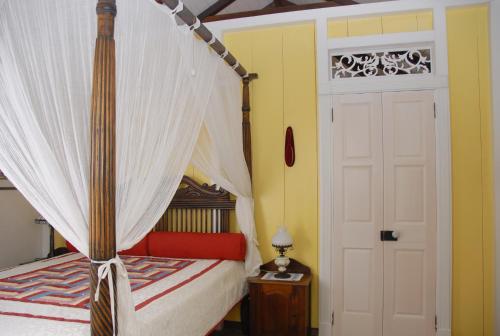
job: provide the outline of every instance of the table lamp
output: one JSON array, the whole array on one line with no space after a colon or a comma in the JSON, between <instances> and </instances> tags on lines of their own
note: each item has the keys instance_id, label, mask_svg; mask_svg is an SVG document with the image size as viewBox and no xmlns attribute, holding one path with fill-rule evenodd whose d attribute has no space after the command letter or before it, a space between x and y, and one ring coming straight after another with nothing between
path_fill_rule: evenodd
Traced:
<instances>
[{"instance_id":1,"label":"table lamp","mask_svg":"<svg viewBox=\"0 0 500 336\"><path fill-rule=\"evenodd\" d=\"M286 254L288 249L292 248L293 244L293 240L287 231L285 227L279 227L277 232L272 238L272 245L279 254L279 256L275 258L275 263L278 268L278 272L275 276L276 278L285 279L292 277L289 273L286 273L286 267L289 265L290 261Z\"/></svg>"}]
</instances>

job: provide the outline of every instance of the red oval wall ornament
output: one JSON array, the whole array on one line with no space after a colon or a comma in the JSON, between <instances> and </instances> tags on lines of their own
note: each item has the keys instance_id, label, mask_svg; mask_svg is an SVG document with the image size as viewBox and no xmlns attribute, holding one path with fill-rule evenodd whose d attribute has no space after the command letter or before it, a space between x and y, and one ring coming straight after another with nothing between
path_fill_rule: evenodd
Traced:
<instances>
[{"instance_id":1,"label":"red oval wall ornament","mask_svg":"<svg viewBox=\"0 0 500 336\"><path fill-rule=\"evenodd\" d=\"M285 139L285 161L288 167L292 167L294 165L295 159L295 153L294 140L293 131L291 127L287 127Z\"/></svg>"}]
</instances>

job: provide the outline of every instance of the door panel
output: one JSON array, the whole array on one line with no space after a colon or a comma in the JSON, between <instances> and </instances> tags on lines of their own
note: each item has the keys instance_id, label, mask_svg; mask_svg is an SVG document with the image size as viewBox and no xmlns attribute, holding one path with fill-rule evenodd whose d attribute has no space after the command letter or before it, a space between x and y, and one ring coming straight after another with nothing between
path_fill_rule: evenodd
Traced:
<instances>
[{"instance_id":1,"label":"door panel","mask_svg":"<svg viewBox=\"0 0 500 336\"><path fill-rule=\"evenodd\" d=\"M435 140L433 98L432 91L383 93L383 126L384 176L384 230L396 230L399 234L398 242L386 241L384 247L384 336L426 336L434 335L436 246L436 187L435 164Z\"/></svg>"},{"instance_id":2,"label":"door panel","mask_svg":"<svg viewBox=\"0 0 500 336\"><path fill-rule=\"evenodd\" d=\"M436 257L436 189L435 162L435 136L432 92L416 92L380 93L333 96L334 115L333 132L333 199L334 205L333 298L335 317L334 336L434 336ZM393 230L399 233L398 241L380 241L380 230Z\"/></svg>"},{"instance_id":3,"label":"door panel","mask_svg":"<svg viewBox=\"0 0 500 336\"><path fill-rule=\"evenodd\" d=\"M334 307L335 315L334 334L346 336L382 336L382 292L383 280L382 275L383 255L382 244L377 238L382 227L383 206L382 163L382 115L380 94L358 94L360 95L335 96L334 101L334 209L334 270Z\"/></svg>"}]
</instances>

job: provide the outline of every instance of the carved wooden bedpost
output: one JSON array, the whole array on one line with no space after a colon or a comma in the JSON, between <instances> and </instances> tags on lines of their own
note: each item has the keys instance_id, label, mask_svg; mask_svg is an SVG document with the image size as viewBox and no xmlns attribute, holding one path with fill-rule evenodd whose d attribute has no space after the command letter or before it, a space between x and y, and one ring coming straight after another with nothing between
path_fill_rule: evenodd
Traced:
<instances>
[{"instance_id":1,"label":"carved wooden bedpost","mask_svg":"<svg viewBox=\"0 0 500 336\"><path fill-rule=\"evenodd\" d=\"M98 261L106 261L115 257L116 253L115 220L115 114L116 110L115 97L116 93L114 23L116 12L116 0L98 0L97 9L97 35L94 60L91 112L91 168L90 172L89 201L90 212L89 221L89 247L90 259ZM98 281L97 270L100 265L93 263L90 267L90 293L91 335L113 335L113 328L109 290L109 285L107 279L101 280L98 303L93 300ZM116 275L116 269L112 265L112 270ZM117 297L115 294L115 310ZM116 282L112 285L116 288Z\"/></svg>"},{"instance_id":2,"label":"carved wooden bedpost","mask_svg":"<svg viewBox=\"0 0 500 336\"><path fill-rule=\"evenodd\" d=\"M243 90L242 105L243 119L242 123L243 133L243 147L245 159L251 178L252 176L252 159L251 136L250 111L251 111L250 104L250 98L249 85L252 80L258 78L258 74L252 73L242 79L243 83Z\"/></svg>"}]
</instances>

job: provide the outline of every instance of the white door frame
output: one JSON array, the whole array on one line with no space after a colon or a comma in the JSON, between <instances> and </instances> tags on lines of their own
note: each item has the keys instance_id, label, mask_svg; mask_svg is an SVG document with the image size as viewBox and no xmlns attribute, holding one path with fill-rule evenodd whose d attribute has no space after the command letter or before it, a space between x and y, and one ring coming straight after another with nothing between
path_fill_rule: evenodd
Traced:
<instances>
[{"instance_id":1,"label":"white door frame","mask_svg":"<svg viewBox=\"0 0 500 336\"><path fill-rule=\"evenodd\" d=\"M451 336L451 210L451 163L449 99L447 88L434 89L434 97L436 105L436 173L437 207L437 267L436 308L438 319L438 336ZM319 101L320 112L319 121L320 144L319 149L320 187L320 300L320 336L331 336L331 315L333 305L331 283L333 276L333 205L333 180L332 176L333 160L332 144L333 140L333 126L331 118L332 108L332 95L321 95ZM329 318L325 322L321 317L325 317L325 311ZM378 90L382 92L395 91L397 90ZM421 90L419 87L414 90Z\"/></svg>"},{"instance_id":2,"label":"white door frame","mask_svg":"<svg viewBox=\"0 0 500 336\"><path fill-rule=\"evenodd\" d=\"M400 78L353 79L334 81L325 80L329 70L328 49L318 56L318 77L324 80L319 82L318 117L319 188L320 208L319 212L320 226L319 248L320 252L319 300L320 308L320 336L331 336L333 315L332 282L334 269L333 264L333 180L332 176L333 158L332 96L339 94L421 90L433 90L436 109L436 172L437 210L437 244L436 297L437 329L436 336L451 336L452 244L452 221L451 158L451 136L448 79L448 61L446 19L446 5L433 8L434 26L434 34L423 33L397 34L400 39L411 43L415 41L431 43L434 49L433 75L410 78ZM362 45L368 50L370 45L374 48L386 45L388 39L378 36L363 37ZM325 22L320 22L316 27L317 42L328 40ZM342 39L341 47L348 43L347 39ZM329 46L336 46L331 41Z\"/></svg>"},{"instance_id":3,"label":"white door frame","mask_svg":"<svg viewBox=\"0 0 500 336\"><path fill-rule=\"evenodd\" d=\"M494 153L494 172L500 171L500 81L500 20L497 19L500 17L500 0L491 1L490 8L490 35L492 71L491 80L492 78L492 99L493 107L492 111L493 119L493 131L494 141L493 145ZM500 179L498 175L494 174L494 179L495 187L494 191L495 197L496 247L495 262L496 280L496 297L495 304L496 308L494 318L496 322L496 331L495 335L499 335L500 331L500 246L498 242L500 242Z\"/></svg>"}]
</instances>

